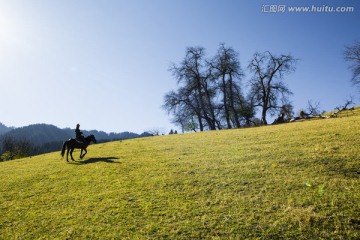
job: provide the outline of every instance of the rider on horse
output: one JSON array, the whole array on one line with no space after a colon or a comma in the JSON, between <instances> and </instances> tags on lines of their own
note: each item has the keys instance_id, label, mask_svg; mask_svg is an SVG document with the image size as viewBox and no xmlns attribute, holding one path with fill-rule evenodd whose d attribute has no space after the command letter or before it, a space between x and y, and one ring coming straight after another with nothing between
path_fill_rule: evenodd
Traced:
<instances>
[{"instance_id":1,"label":"rider on horse","mask_svg":"<svg viewBox=\"0 0 360 240\"><path fill-rule=\"evenodd\" d=\"M82 134L83 134L80 130L80 126L78 123L75 130L76 135L76 139L72 138L64 142L61 152L61 156L65 156L65 152L67 149L66 158L67 162L68 160L68 159L69 152L72 160L75 161L72 155L74 149L81 149L80 155L80 159L81 159L87 154L87 150L86 149L90 143L91 142L95 143L97 142L95 136L91 134L85 138ZM83 155L83 151L85 152Z\"/></svg>"},{"instance_id":2,"label":"rider on horse","mask_svg":"<svg viewBox=\"0 0 360 240\"><path fill-rule=\"evenodd\" d=\"M75 131L76 136L76 140L82 142L84 142L85 139L83 135L82 136L83 132L81 132L79 128L80 126L80 124L77 124Z\"/></svg>"}]
</instances>

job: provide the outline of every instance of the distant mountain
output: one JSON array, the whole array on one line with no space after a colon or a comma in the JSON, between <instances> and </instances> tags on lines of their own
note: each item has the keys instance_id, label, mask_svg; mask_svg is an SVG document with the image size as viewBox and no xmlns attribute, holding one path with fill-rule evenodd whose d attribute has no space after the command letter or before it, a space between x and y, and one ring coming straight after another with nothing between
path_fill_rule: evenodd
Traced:
<instances>
[{"instance_id":1,"label":"distant mountain","mask_svg":"<svg viewBox=\"0 0 360 240\"><path fill-rule=\"evenodd\" d=\"M1 123L0 124L0 135L4 134L8 132L14 128L12 128L8 127Z\"/></svg>"},{"instance_id":2,"label":"distant mountain","mask_svg":"<svg viewBox=\"0 0 360 240\"><path fill-rule=\"evenodd\" d=\"M37 154L55 151L60 150L63 142L75 136L75 130L69 128L61 129L53 125L45 124L36 124L18 128L9 128L2 124L0 124L0 156L2 152L2 140L8 137L16 141L26 140L30 142L33 148L32 154ZM105 142L117 140L122 140L135 138L153 136L148 133L144 133L140 135L135 133L130 132L114 133L107 133L102 131L94 130L89 131L83 130L83 134L85 137L91 134L94 135L98 142Z\"/></svg>"},{"instance_id":3,"label":"distant mountain","mask_svg":"<svg viewBox=\"0 0 360 240\"><path fill-rule=\"evenodd\" d=\"M43 124L33 124L35 125L31 125L24 127L16 128L6 133L5 136L9 136L17 140L21 140L24 139L30 141L33 145L37 146L41 145L45 143L61 141L64 141L71 137L69 134L53 125Z\"/></svg>"},{"instance_id":4,"label":"distant mountain","mask_svg":"<svg viewBox=\"0 0 360 240\"><path fill-rule=\"evenodd\" d=\"M102 131L94 130L86 131L88 130L82 130L83 134L85 137L91 134L93 134L97 140L97 141L102 142L118 140L132 139L133 138L143 137L150 136L145 134L144 133L140 135L135 133L129 132L113 133L107 133ZM75 129L74 129L67 128L62 130L66 132L66 133L73 137L75 137Z\"/></svg>"}]
</instances>

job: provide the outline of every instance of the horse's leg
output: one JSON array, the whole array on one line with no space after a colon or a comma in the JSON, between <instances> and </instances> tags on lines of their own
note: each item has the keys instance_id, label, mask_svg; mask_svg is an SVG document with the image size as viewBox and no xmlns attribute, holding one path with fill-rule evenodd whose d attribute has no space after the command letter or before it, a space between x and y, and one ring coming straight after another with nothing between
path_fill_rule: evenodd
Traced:
<instances>
[{"instance_id":1,"label":"horse's leg","mask_svg":"<svg viewBox=\"0 0 360 240\"><path fill-rule=\"evenodd\" d=\"M72 154L74 150L74 148L71 148L70 153L70 154L72 161L75 161L75 159L74 159Z\"/></svg>"},{"instance_id":2,"label":"horse's leg","mask_svg":"<svg viewBox=\"0 0 360 240\"><path fill-rule=\"evenodd\" d=\"M81 149L80 154L80 158L81 160L83 156L82 155L83 149Z\"/></svg>"},{"instance_id":3,"label":"horse's leg","mask_svg":"<svg viewBox=\"0 0 360 240\"><path fill-rule=\"evenodd\" d=\"M86 152L82 155L81 160L87 153L87 152L86 148L81 150L84 150Z\"/></svg>"},{"instance_id":4,"label":"horse's leg","mask_svg":"<svg viewBox=\"0 0 360 240\"><path fill-rule=\"evenodd\" d=\"M69 148L67 148L66 159L67 162L69 162L68 159L69 152Z\"/></svg>"}]
</instances>

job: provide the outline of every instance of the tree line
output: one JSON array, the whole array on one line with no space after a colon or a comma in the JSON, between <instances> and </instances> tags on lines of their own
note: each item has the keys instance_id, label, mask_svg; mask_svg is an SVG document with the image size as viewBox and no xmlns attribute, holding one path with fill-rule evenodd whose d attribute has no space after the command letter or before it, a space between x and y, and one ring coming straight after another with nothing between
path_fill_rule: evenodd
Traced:
<instances>
[{"instance_id":1,"label":"tree line","mask_svg":"<svg viewBox=\"0 0 360 240\"><path fill-rule=\"evenodd\" d=\"M238 52L222 43L219 47L215 56L207 59L205 48L201 47L187 47L184 59L178 64L173 63L169 70L178 82L178 89L165 94L163 108L173 116L172 121L175 125L180 126L183 131L203 131L207 129L212 130L228 128L228 129L261 124L267 124L267 114L274 115L281 112L287 115L292 115L293 108L288 98L292 93L284 82L287 75L295 71L297 59L290 55L276 55L268 51L262 53L256 52L246 68L251 73L251 78L247 83L243 82L245 75L240 63ZM261 119L255 118L257 108L261 110ZM245 84L249 86L249 90L245 94Z\"/></svg>"},{"instance_id":2,"label":"tree line","mask_svg":"<svg viewBox=\"0 0 360 240\"><path fill-rule=\"evenodd\" d=\"M16 138L10 135L6 135L1 139L0 152L0 162L22 158L36 155L50 152L57 151L63 142L59 141L49 142L39 145L34 144L31 140L25 138L21 139Z\"/></svg>"}]
</instances>

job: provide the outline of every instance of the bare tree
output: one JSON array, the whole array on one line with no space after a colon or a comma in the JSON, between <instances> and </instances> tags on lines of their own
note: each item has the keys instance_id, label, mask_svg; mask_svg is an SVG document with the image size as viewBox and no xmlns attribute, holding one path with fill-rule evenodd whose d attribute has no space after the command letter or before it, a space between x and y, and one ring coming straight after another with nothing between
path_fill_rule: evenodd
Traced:
<instances>
[{"instance_id":1,"label":"bare tree","mask_svg":"<svg viewBox=\"0 0 360 240\"><path fill-rule=\"evenodd\" d=\"M351 110L351 111L354 110L354 106L350 108L349 106L355 104L352 97L348 98L350 99L345 100L345 101L344 105L337 106L335 109L337 110L331 114L330 117L337 117L338 115L339 114L344 111Z\"/></svg>"},{"instance_id":2,"label":"bare tree","mask_svg":"<svg viewBox=\"0 0 360 240\"><path fill-rule=\"evenodd\" d=\"M226 47L224 43L221 43L216 56L209 63L210 67L214 70L213 74L217 81L217 85L221 93L222 97L222 107L226 121L227 127L228 129L232 128L231 122L231 118L233 118L236 127L239 128L240 126L239 112L235 106L235 99L241 95L240 86L240 79L244 75L242 70L240 66L240 62L238 58L238 53L234 49L230 47Z\"/></svg>"},{"instance_id":3,"label":"bare tree","mask_svg":"<svg viewBox=\"0 0 360 240\"><path fill-rule=\"evenodd\" d=\"M194 105L197 102L192 100L190 95L186 95L183 88L181 88L176 92L172 91L165 95L164 99L165 103L162 107L170 114L170 113L174 116L171 120L173 124L180 126L183 132L188 131L196 131L198 130L203 131L204 127L203 120L201 116L201 111L199 107Z\"/></svg>"},{"instance_id":4,"label":"bare tree","mask_svg":"<svg viewBox=\"0 0 360 240\"><path fill-rule=\"evenodd\" d=\"M249 127L252 125L257 125L254 119L256 112L255 100L252 95L248 95L247 97L241 100L241 98L238 103L239 107L239 112L241 117L245 123L244 122L244 126Z\"/></svg>"},{"instance_id":5,"label":"bare tree","mask_svg":"<svg viewBox=\"0 0 360 240\"><path fill-rule=\"evenodd\" d=\"M254 74L250 82L251 86L251 93L257 101L256 106L261 107L261 124L266 125L267 123L266 117L269 110L273 114L283 106L288 103L287 96L293 94L284 83L283 80L285 75L294 71L297 60L290 55L285 55L275 56L268 51L263 53L255 53L253 59L248 66L249 70Z\"/></svg>"},{"instance_id":6,"label":"bare tree","mask_svg":"<svg viewBox=\"0 0 360 240\"><path fill-rule=\"evenodd\" d=\"M145 132L154 136L166 135L165 134L165 130L162 128L155 128L157 127L150 129L145 131Z\"/></svg>"},{"instance_id":7,"label":"bare tree","mask_svg":"<svg viewBox=\"0 0 360 240\"><path fill-rule=\"evenodd\" d=\"M354 85L360 85L360 41L356 42L351 46L345 46L344 57L346 61L350 62L350 66L349 66L352 71L353 75L352 77L352 81Z\"/></svg>"},{"instance_id":8,"label":"bare tree","mask_svg":"<svg viewBox=\"0 0 360 240\"><path fill-rule=\"evenodd\" d=\"M339 111L337 112L348 110L353 108L349 108L350 105L354 105L355 104L353 100L353 97L348 98L350 99L346 99L344 105L337 106L335 109Z\"/></svg>"},{"instance_id":9,"label":"bare tree","mask_svg":"<svg viewBox=\"0 0 360 240\"><path fill-rule=\"evenodd\" d=\"M311 101L313 100L309 100L308 103L307 107L308 115L309 116L313 115L311 116L319 115L321 114L320 107L320 102L316 101L316 102Z\"/></svg>"},{"instance_id":10,"label":"bare tree","mask_svg":"<svg viewBox=\"0 0 360 240\"><path fill-rule=\"evenodd\" d=\"M206 120L205 121L210 130L215 130L216 128L215 110L213 100L216 95L216 91L214 87L211 70L205 66L205 49L201 47L189 47L186 51L186 55L182 62L178 65L174 64L171 66L170 70L178 81L178 84L182 84L182 85L177 93L171 93L166 96L165 97L165 101L164 108L169 110L169 106L168 101L172 98L171 102L178 104L182 104L182 107L190 108L193 113L196 114L199 123L200 131L204 131L204 125L202 120Z\"/></svg>"}]
</instances>

